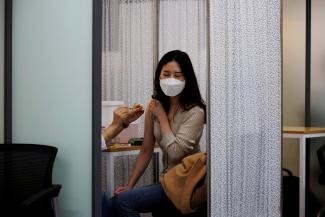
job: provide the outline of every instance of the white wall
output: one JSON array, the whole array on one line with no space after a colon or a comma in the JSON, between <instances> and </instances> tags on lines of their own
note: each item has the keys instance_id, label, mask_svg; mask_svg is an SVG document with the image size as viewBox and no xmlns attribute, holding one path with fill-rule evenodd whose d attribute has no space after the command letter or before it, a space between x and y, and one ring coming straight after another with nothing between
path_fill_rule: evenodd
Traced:
<instances>
[{"instance_id":1,"label":"white wall","mask_svg":"<svg viewBox=\"0 0 325 217\"><path fill-rule=\"evenodd\" d=\"M13 142L41 143L58 147L58 154L55 162L53 174L53 183L62 184L63 187L59 196L60 217L91 217L91 179L92 175L91 168L91 122L92 112L91 108L92 58L92 0L31 0L27 1L13 0L13 7Z\"/></svg>"},{"instance_id":2,"label":"white wall","mask_svg":"<svg viewBox=\"0 0 325 217\"><path fill-rule=\"evenodd\" d=\"M282 0L283 8L283 126L304 126L305 98L305 22L305 0ZM285 139L283 143L283 167L290 169L295 175L299 175L299 145L297 140Z\"/></svg>"},{"instance_id":3,"label":"white wall","mask_svg":"<svg viewBox=\"0 0 325 217\"><path fill-rule=\"evenodd\" d=\"M3 143L4 139L4 94L4 20L5 16L4 7L4 0L0 0L0 143Z\"/></svg>"}]
</instances>

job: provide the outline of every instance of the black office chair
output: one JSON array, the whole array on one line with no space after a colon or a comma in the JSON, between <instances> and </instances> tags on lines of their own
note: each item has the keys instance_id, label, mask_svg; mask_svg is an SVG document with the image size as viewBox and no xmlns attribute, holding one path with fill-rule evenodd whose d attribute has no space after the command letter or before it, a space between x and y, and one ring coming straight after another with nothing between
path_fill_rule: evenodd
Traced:
<instances>
[{"instance_id":1,"label":"black office chair","mask_svg":"<svg viewBox=\"0 0 325 217\"><path fill-rule=\"evenodd\" d=\"M320 169L321 169L321 173L319 177L319 184L324 185L325 185L325 145L324 145L317 150L317 155L319 163Z\"/></svg>"},{"instance_id":2,"label":"black office chair","mask_svg":"<svg viewBox=\"0 0 325 217\"><path fill-rule=\"evenodd\" d=\"M189 213L191 214L182 215L185 217L207 217L208 215L207 211L208 207L207 208L207 204L206 202L202 204L198 207L198 209L193 213Z\"/></svg>"},{"instance_id":3,"label":"black office chair","mask_svg":"<svg viewBox=\"0 0 325 217\"><path fill-rule=\"evenodd\" d=\"M57 151L57 148L43 145L25 144L0 144L0 204L1 216L15 217L16 216L51 217L55 216L55 211L52 198L59 196L58 195L62 185L52 185L52 170Z\"/></svg>"},{"instance_id":4,"label":"black office chair","mask_svg":"<svg viewBox=\"0 0 325 217\"><path fill-rule=\"evenodd\" d=\"M317 151L317 155L319 163L320 169L321 169L321 173L318 180L320 185L325 185L325 145L322 145ZM325 206L323 206L320 211L318 215L318 217L325 217Z\"/></svg>"}]
</instances>

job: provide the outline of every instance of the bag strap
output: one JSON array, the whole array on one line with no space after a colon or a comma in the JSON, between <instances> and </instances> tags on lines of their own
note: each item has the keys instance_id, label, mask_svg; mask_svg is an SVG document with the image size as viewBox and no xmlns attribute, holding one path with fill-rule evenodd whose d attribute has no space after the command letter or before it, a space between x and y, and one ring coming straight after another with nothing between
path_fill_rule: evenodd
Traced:
<instances>
[{"instance_id":1,"label":"bag strap","mask_svg":"<svg viewBox=\"0 0 325 217\"><path fill-rule=\"evenodd\" d=\"M288 169L284 168L282 170L286 172L287 172L288 176L293 176L292 172Z\"/></svg>"}]
</instances>

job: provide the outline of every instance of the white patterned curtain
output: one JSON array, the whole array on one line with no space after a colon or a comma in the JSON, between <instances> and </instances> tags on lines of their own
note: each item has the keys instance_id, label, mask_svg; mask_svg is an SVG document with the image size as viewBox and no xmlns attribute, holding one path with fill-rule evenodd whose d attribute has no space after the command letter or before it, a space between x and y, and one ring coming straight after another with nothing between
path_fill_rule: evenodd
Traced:
<instances>
[{"instance_id":1,"label":"white patterned curtain","mask_svg":"<svg viewBox=\"0 0 325 217\"><path fill-rule=\"evenodd\" d=\"M280 17L281 0L272 1L262 0L221 0L219 1L210 1L210 15L211 67L210 82L211 140L210 148L211 156L210 160L211 206L211 216L226 217L280 217L281 173L281 62Z\"/></svg>"},{"instance_id":2,"label":"white patterned curtain","mask_svg":"<svg viewBox=\"0 0 325 217\"><path fill-rule=\"evenodd\" d=\"M153 59L154 53L153 47L154 41L153 0L103 0L103 35L102 68L102 101L122 101L130 107L133 103L137 102L146 106L150 99L153 91ZM139 121L139 136L143 136L144 117L141 117Z\"/></svg>"},{"instance_id":3,"label":"white patterned curtain","mask_svg":"<svg viewBox=\"0 0 325 217\"><path fill-rule=\"evenodd\" d=\"M203 99L206 100L207 59L206 21L207 20L206 13L206 0L159 0L159 43L158 47L159 51L159 59L167 52L171 50L176 50L176 49L184 51L190 56L198 82ZM202 152L206 150L206 130L205 128L200 143Z\"/></svg>"}]
</instances>

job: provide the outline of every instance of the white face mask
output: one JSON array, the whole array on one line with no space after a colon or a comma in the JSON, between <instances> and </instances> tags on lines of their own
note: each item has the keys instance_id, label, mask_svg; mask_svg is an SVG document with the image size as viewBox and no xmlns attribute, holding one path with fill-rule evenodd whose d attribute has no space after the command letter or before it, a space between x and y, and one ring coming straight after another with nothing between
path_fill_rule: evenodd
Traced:
<instances>
[{"instance_id":1,"label":"white face mask","mask_svg":"<svg viewBox=\"0 0 325 217\"><path fill-rule=\"evenodd\" d=\"M160 80L160 86L165 95L170 96L176 96L182 92L185 87L185 81L181 81L177 79L173 78L167 78Z\"/></svg>"}]
</instances>

